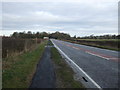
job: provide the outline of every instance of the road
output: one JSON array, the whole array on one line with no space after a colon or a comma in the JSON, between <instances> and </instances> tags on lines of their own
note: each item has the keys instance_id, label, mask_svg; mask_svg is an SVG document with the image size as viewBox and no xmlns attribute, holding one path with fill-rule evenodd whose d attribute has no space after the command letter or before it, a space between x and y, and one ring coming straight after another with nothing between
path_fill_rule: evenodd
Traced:
<instances>
[{"instance_id":1,"label":"road","mask_svg":"<svg viewBox=\"0 0 120 90\"><path fill-rule=\"evenodd\" d=\"M71 43L63 41L52 39L51 40L53 43L59 50L60 51L69 59L72 60L72 61L77 67L78 68L82 69L82 73L83 71L86 76L87 74L88 79L93 82L93 84L97 86L97 88L117 88L119 87L118 78L119 78L118 75L119 70L118 67L120 65L119 62L120 58L119 60L118 53L120 52L110 50L102 49L94 47L82 45L76 44Z\"/></svg>"}]
</instances>

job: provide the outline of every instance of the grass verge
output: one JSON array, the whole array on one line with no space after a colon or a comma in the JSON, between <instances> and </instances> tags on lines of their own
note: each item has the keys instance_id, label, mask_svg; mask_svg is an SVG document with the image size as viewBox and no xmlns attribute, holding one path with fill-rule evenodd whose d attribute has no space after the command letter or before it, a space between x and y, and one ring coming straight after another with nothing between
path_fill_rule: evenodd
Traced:
<instances>
[{"instance_id":1,"label":"grass verge","mask_svg":"<svg viewBox=\"0 0 120 90\"><path fill-rule=\"evenodd\" d=\"M78 44L89 46L100 48L105 49L117 51L120 51L120 48L113 48L105 46L101 46L96 44L92 44L84 43L85 44L81 43L75 43Z\"/></svg>"},{"instance_id":2,"label":"grass verge","mask_svg":"<svg viewBox=\"0 0 120 90\"><path fill-rule=\"evenodd\" d=\"M52 47L51 49L52 55L52 59L54 64L56 76L56 87L59 88L84 88L84 87L80 82L76 81L75 82L73 75L74 77L74 73L72 69L72 68L69 67L65 61L64 61L59 53L56 48Z\"/></svg>"},{"instance_id":3,"label":"grass verge","mask_svg":"<svg viewBox=\"0 0 120 90\"><path fill-rule=\"evenodd\" d=\"M118 44L118 48L109 46L107 45L101 45L94 43L89 43L83 42L85 43L81 42L83 43L80 42L67 40L63 40L65 41L78 44L83 45L95 47L105 49L117 51L120 51L119 45L119 41ZM93 41L95 41L94 39ZM92 41L92 40L91 39L91 41ZM96 41L97 41L97 40L96 39ZM100 41L100 40L99 39L99 41ZM102 40L101 41L102 43ZM115 41L115 40L114 39L114 41ZM117 40L116 41L117 43ZM117 45L117 44L116 43L116 45Z\"/></svg>"},{"instance_id":4,"label":"grass verge","mask_svg":"<svg viewBox=\"0 0 120 90\"><path fill-rule=\"evenodd\" d=\"M32 77L35 72L36 66L40 58L41 57L44 50L44 46L45 46L47 42L46 41L42 43L38 46L37 47L37 48L30 52L27 52L15 57L10 57L3 60L3 70L2 79L3 77L2 86L4 88L28 88L32 79Z\"/></svg>"}]
</instances>

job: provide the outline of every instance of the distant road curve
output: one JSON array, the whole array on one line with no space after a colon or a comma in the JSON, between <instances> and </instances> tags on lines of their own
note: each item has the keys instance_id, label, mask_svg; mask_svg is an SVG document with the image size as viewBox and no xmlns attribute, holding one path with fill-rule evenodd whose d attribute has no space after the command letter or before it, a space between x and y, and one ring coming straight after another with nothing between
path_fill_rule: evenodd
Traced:
<instances>
[{"instance_id":1,"label":"distant road curve","mask_svg":"<svg viewBox=\"0 0 120 90\"><path fill-rule=\"evenodd\" d=\"M82 45L76 44L71 43L59 40L51 39L51 40L56 47L69 59L72 60L73 63L76 64L77 68L79 68L83 70L82 72L86 74L88 78L88 79L92 79L90 81L98 88L117 88L120 86L118 85L120 82L118 82L118 78L119 78L118 74L119 70L118 67L118 63L120 66L120 57L118 55L119 52L118 51L114 51L105 49L102 49L94 47Z\"/></svg>"}]
</instances>

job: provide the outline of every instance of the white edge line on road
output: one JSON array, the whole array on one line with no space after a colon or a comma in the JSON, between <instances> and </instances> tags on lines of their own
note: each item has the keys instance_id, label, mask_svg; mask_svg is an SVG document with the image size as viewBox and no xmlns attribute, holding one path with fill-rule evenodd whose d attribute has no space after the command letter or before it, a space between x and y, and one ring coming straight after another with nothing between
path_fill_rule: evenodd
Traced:
<instances>
[{"instance_id":1,"label":"white edge line on road","mask_svg":"<svg viewBox=\"0 0 120 90\"><path fill-rule=\"evenodd\" d=\"M101 88L89 75L85 72L74 62L72 62L74 61L70 59L59 47L57 47L55 43L51 40L54 45L66 58L70 61L81 71L82 71L83 74L93 83L96 87L101 89Z\"/></svg>"}]
</instances>

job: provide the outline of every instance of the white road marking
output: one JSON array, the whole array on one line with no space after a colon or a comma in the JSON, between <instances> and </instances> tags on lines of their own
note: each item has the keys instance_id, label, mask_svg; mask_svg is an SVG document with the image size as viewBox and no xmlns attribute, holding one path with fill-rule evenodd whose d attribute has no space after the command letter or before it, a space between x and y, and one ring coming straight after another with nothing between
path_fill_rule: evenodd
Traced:
<instances>
[{"instance_id":1,"label":"white road marking","mask_svg":"<svg viewBox=\"0 0 120 90\"><path fill-rule=\"evenodd\" d=\"M79 48L75 47L72 48L79 50Z\"/></svg>"},{"instance_id":2,"label":"white road marking","mask_svg":"<svg viewBox=\"0 0 120 90\"><path fill-rule=\"evenodd\" d=\"M90 52L85 51L87 52L86 53L96 56L100 57L104 59L108 60L110 59L105 57L95 54L94 54Z\"/></svg>"},{"instance_id":3,"label":"white road marking","mask_svg":"<svg viewBox=\"0 0 120 90\"><path fill-rule=\"evenodd\" d=\"M88 51L84 50L85 52L91 55L95 56L108 60L112 59L117 60L120 58L109 58L96 54L93 53ZM67 44L65 45L68 46L78 50L81 50L77 47L71 46Z\"/></svg>"},{"instance_id":4,"label":"white road marking","mask_svg":"<svg viewBox=\"0 0 120 90\"><path fill-rule=\"evenodd\" d=\"M54 45L66 58L70 61L81 71L82 71L83 74L94 84L97 88L102 89L90 76L84 71L81 69L83 68L81 68L74 62L72 62L74 61L70 59L58 46L51 40Z\"/></svg>"}]
</instances>

